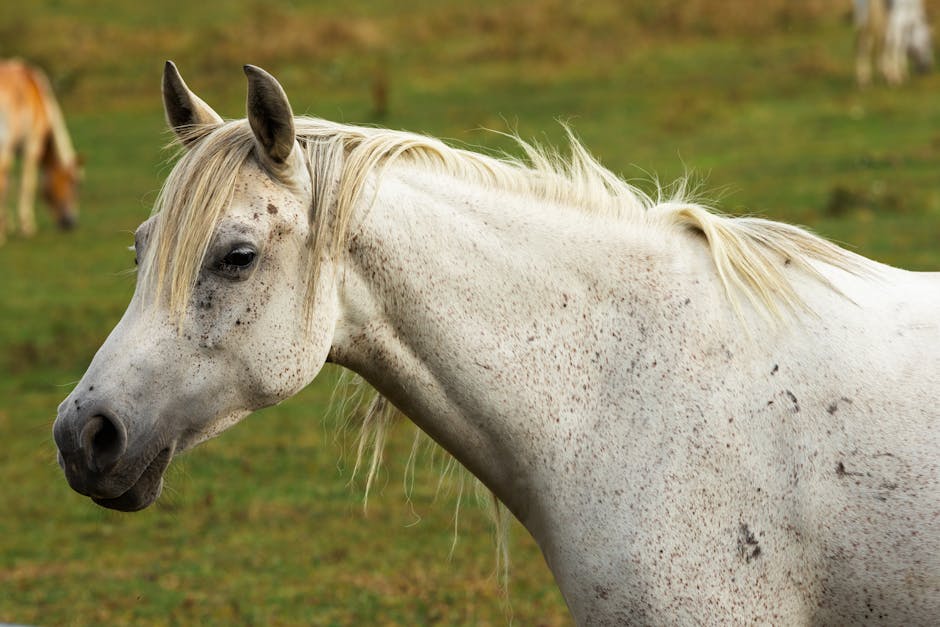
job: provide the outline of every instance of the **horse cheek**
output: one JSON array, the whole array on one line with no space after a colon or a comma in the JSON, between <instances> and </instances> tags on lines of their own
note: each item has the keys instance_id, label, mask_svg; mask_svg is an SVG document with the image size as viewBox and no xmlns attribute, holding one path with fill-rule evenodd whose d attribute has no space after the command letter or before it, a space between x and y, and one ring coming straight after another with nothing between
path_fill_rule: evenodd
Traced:
<instances>
[{"instance_id":1,"label":"horse cheek","mask_svg":"<svg viewBox=\"0 0 940 627\"><path fill-rule=\"evenodd\" d=\"M232 335L242 362L248 364L249 375L246 394L252 410L276 404L296 394L314 379L325 363L331 345L333 322L332 316L321 308L307 333L298 321L303 315L303 308L291 298L277 299L267 304L268 312L255 318L248 311L244 319L238 319Z\"/></svg>"}]
</instances>

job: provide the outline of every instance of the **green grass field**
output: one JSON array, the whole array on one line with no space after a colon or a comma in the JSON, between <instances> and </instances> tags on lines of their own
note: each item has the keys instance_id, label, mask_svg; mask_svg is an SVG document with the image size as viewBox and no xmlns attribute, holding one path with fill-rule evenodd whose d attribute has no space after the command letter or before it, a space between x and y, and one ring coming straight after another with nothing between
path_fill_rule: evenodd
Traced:
<instances>
[{"instance_id":1,"label":"green grass field","mask_svg":"<svg viewBox=\"0 0 940 627\"><path fill-rule=\"evenodd\" d=\"M363 514L361 486L350 485L350 445L326 409L337 373L330 369L298 397L258 414L173 463L162 499L146 512L128 515L103 510L70 490L56 464L51 429L58 402L65 397L123 311L133 289L132 232L149 211L169 164L159 91L163 60L174 58L191 87L226 117L243 117L245 62L260 64L282 80L297 113L418 131L488 150L514 150L504 138L481 129L516 130L524 137L559 145L563 136L558 120L568 121L603 163L648 190L653 173L666 182L690 170L703 181L703 193L722 209L800 223L879 261L921 270L940 269L940 74L921 77L898 89L857 90L852 77L851 28L842 9L808 0L795 10L784 0L768 1L762 13L743 0L646 3L520 1L375 3L297 2L287 6L219 0L143 3L40 0L4 8L0 21L0 55L29 57L44 66L57 86L75 144L87 161L80 229L68 234L56 232L41 207L39 235L27 241L15 236L0 250L0 492L0 621L42 625L175 624L470 625L567 625L571 621L537 549L518 524L511 532L512 570L508 596L498 587L493 539L485 513L465 499L452 552L457 480L446 478L438 493L439 460L422 465L410 503L401 484L413 429L402 423L391 438L379 486ZM374 90L387 88L387 111L380 115ZM940 1L927 4L939 16Z\"/></svg>"}]
</instances>

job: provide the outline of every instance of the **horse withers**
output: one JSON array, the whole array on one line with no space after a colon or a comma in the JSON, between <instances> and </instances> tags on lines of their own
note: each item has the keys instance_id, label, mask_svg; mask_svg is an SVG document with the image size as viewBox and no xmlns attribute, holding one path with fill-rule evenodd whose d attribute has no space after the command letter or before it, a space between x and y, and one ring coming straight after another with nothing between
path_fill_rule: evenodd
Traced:
<instances>
[{"instance_id":1,"label":"horse withers","mask_svg":"<svg viewBox=\"0 0 940 627\"><path fill-rule=\"evenodd\" d=\"M70 230L76 223L78 211L77 202L77 189L82 173L81 162L74 150L62 113L46 76L41 70L17 59L0 62L0 244L8 234L6 199L9 188L9 180L16 156L20 158L20 181L17 214L20 233L25 236L34 235L36 228L34 205L37 183L41 188L41 193L61 228Z\"/></svg>"},{"instance_id":2,"label":"horse withers","mask_svg":"<svg viewBox=\"0 0 940 627\"><path fill-rule=\"evenodd\" d=\"M248 65L247 120L225 121L188 89L172 63L164 72L165 116L185 149L135 238L139 282L127 310L59 410L53 433L68 484L100 505L119 510L142 510L158 499L172 457L223 431L253 411L286 399L308 384L328 360L360 375L483 482L535 537L576 621L584 625L663 624L936 624L940 603L940 274L903 271L861 257L796 227L761 219L720 216L680 196L650 198L603 167L575 140L568 159L523 144L528 161L495 159L413 134L294 116L282 87L265 71Z\"/></svg>"}]
</instances>

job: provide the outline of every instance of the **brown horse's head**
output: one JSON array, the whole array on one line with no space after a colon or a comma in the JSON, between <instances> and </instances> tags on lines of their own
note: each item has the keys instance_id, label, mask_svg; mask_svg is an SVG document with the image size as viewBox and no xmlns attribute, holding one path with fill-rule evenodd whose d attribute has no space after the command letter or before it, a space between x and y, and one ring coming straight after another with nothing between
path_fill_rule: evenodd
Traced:
<instances>
[{"instance_id":1,"label":"brown horse's head","mask_svg":"<svg viewBox=\"0 0 940 627\"><path fill-rule=\"evenodd\" d=\"M50 149L43 160L41 189L44 197L60 227L65 230L73 228L77 224L78 206L78 189L82 176L82 158L77 157L66 163L57 157Z\"/></svg>"}]
</instances>

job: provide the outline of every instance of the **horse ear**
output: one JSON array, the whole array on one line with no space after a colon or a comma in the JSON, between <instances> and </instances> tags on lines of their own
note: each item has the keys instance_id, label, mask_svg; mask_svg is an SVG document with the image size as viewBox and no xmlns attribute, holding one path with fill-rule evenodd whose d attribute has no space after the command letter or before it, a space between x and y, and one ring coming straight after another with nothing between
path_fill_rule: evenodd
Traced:
<instances>
[{"instance_id":1,"label":"horse ear","mask_svg":"<svg viewBox=\"0 0 940 627\"><path fill-rule=\"evenodd\" d=\"M281 165L286 162L295 144L295 133L293 115L286 93L275 78L257 66L245 65L244 70L248 79L247 112L248 119L262 154L276 165Z\"/></svg>"},{"instance_id":2,"label":"horse ear","mask_svg":"<svg viewBox=\"0 0 940 627\"><path fill-rule=\"evenodd\" d=\"M162 91L166 118L169 125L185 145L189 145L196 140L194 136L186 132L194 126L203 125L215 125L224 123L222 118L202 100L189 90L172 61L166 61L162 82Z\"/></svg>"}]
</instances>

